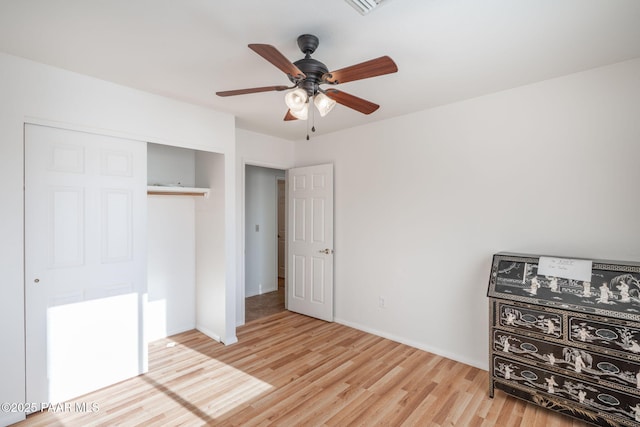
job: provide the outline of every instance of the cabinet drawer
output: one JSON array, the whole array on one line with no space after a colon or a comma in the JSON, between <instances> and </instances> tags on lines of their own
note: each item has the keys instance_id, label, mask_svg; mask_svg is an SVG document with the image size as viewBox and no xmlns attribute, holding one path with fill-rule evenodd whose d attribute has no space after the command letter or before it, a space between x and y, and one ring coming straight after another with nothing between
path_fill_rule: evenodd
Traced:
<instances>
[{"instance_id":1,"label":"cabinet drawer","mask_svg":"<svg viewBox=\"0 0 640 427\"><path fill-rule=\"evenodd\" d=\"M640 328L636 327L631 327L624 324L607 319L607 321L599 321L580 316L569 316L568 320L569 326L570 341L574 343L591 346L596 346L602 349L606 349L608 353L615 352L622 353L635 360L640 360Z\"/></svg>"},{"instance_id":2,"label":"cabinet drawer","mask_svg":"<svg viewBox=\"0 0 640 427\"><path fill-rule=\"evenodd\" d=\"M584 410L597 413L604 418L615 421L624 425L637 426L640 419L640 398L616 389L608 388L574 378L570 376L540 368L499 356L493 356L493 372L498 381L495 386L502 389L501 384L506 385L507 391L512 392L508 389L511 385L529 395L528 400L534 401L538 404L567 412L574 416L584 415Z\"/></svg>"},{"instance_id":3,"label":"cabinet drawer","mask_svg":"<svg viewBox=\"0 0 640 427\"><path fill-rule=\"evenodd\" d=\"M493 335L493 349L495 353L500 353L506 357L518 359L524 359L529 363L533 363L540 367L561 373L565 370L568 375L575 376L587 381L598 383L607 383L607 386L621 389L633 394L640 395L640 364L626 359L602 355L596 352L524 336L522 336L499 330L494 330Z\"/></svg>"},{"instance_id":4,"label":"cabinet drawer","mask_svg":"<svg viewBox=\"0 0 640 427\"><path fill-rule=\"evenodd\" d=\"M562 339L563 323L563 319L561 315L553 312L533 309L506 303L497 302L497 317L496 321L500 326L540 334L558 339Z\"/></svg>"}]
</instances>

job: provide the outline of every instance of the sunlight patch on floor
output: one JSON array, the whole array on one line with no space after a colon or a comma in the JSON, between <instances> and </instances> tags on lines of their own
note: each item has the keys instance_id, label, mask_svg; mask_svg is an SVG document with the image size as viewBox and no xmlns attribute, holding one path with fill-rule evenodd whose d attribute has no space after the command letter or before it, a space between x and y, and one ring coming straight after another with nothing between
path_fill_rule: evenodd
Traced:
<instances>
[{"instance_id":1,"label":"sunlight patch on floor","mask_svg":"<svg viewBox=\"0 0 640 427\"><path fill-rule=\"evenodd\" d=\"M171 407L177 405L181 406L189 412L186 416L193 420L197 419L209 423L238 407L257 398L261 395L274 389L272 385L223 362L217 360L175 341L168 340L159 344L168 351L176 350L184 355L186 351L191 354L187 359L193 364L198 364L200 360L208 359L206 370L198 369L190 372L189 366L182 366L178 364L172 368L174 374L167 376L168 372L156 372L145 375L145 381L165 395L164 404ZM171 387L174 382L179 382L180 387ZM176 374L183 378L179 381L172 375Z\"/></svg>"},{"instance_id":2,"label":"sunlight patch on floor","mask_svg":"<svg viewBox=\"0 0 640 427\"><path fill-rule=\"evenodd\" d=\"M243 372L227 365L223 370L226 384L220 392L216 393L216 396L208 407L207 412L215 417L220 416L240 405L252 400L260 395L273 389L273 386L265 382Z\"/></svg>"}]
</instances>

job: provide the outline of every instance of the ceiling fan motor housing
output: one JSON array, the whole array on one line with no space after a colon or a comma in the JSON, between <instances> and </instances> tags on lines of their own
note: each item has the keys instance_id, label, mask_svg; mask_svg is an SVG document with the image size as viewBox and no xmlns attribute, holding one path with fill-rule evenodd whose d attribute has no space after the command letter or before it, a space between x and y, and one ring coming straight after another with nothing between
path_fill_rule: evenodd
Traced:
<instances>
[{"instance_id":1,"label":"ceiling fan motor housing","mask_svg":"<svg viewBox=\"0 0 640 427\"><path fill-rule=\"evenodd\" d=\"M296 83L298 86L306 90L309 96L313 96L318 91L318 87L322 80L322 76L328 72L328 68L323 63L312 58L306 58L293 62L295 66L306 75L306 78Z\"/></svg>"},{"instance_id":2,"label":"ceiling fan motor housing","mask_svg":"<svg viewBox=\"0 0 640 427\"><path fill-rule=\"evenodd\" d=\"M309 34L303 34L298 37L297 42L299 49L305 54L305 58L299 60L293 63L296 67L306 75L306 78L300 81L290 78L291 81L301 88L305 90L310 97L315 95L318 91L319 84L322 82L322 76L329 71L325 64L317 60L313 59L310 55L314 53L319 44L319 40L316 36Z\"/></svg>"}]
</instances>

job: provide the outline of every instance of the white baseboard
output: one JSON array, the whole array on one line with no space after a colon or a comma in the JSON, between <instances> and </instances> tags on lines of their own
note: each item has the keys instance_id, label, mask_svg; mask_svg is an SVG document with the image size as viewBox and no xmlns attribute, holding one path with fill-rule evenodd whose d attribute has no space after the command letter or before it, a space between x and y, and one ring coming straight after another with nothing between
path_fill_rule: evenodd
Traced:
<instances>
[{"instance_id":1,"label":"white baseboard","mask_svg":"<svg viewBox=\"0 0 640 427\"><path fill-rule=\"evenodd\" d=\"M206 328L199 325L196 325L196 330L197 330L206 335L212 339L225 345L229 345L234 344L238 342L237 336L235 335L232 336L225 340L221 340L223 339L221 337L210 330Z\"/></svg>"},{"instance_id":2,"label":"white baseboard","mask_svg":"<svg viewBox=\"0 0 640 427\"><path fill-rule=\"evenodd\" d=\"M221 337L205 327L204 327L200 325L196 325L196 329L210 338L218 342L222 342Z\"/></svg>"},{"instance_id":3,"label":"white baseboard","mask_svg":"<svg viewBox=\"0 0 640 427\"><path fill-rule=\"evenodd\" d=\"M238 342L237 336L235 334L234 336L229 338L224 341L221 342L226 346L234 344Z\"/></svg>"},{"instance_id":4,"label":"white baseboard","mask_svg":"<svg viewBox=\"0 0 640 427\"><path fill-rule=\"evenodd\" d=\"M448 352L438 348L426 345L425 344L374 329L360 324L337 318L333 318L335 322L349 327L394 341L403 344L431 353L462 363L487 371L488 369L488 361L482 361L472 360L454 353Z\"/></svg>"}]
</instances>

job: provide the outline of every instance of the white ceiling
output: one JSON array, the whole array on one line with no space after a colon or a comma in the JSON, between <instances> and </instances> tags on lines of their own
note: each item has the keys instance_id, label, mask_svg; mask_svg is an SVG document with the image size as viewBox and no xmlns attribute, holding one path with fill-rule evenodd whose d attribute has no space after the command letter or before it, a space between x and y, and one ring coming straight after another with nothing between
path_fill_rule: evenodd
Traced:
<instances>
[{"instance_id":1,"label":"white ceiling","mask_svg":"<svg viewBox=\"0 0 640 427\"><path fill-rule=\"evenodd\" d=\"M399 73L338 85L341 90L381 105L381 109L367 116L340 105L324 118L315 117L315 125L318 135L604 65L640 57L640 0L390 0L364 17L342 0L0 0L0 51L236 115L238 127L293 140L303 139L307 131L305 121L284 122L285 106L282 92L259 93L225 98L216 96L215 91L290 84L284 74L246 46L250 43L272 44L292 62L303 57L296 44L297 36L306 32L318 36L321 43L313 56L333 70L389 54L398 65Z\"/></svg>"}]
</instances>

